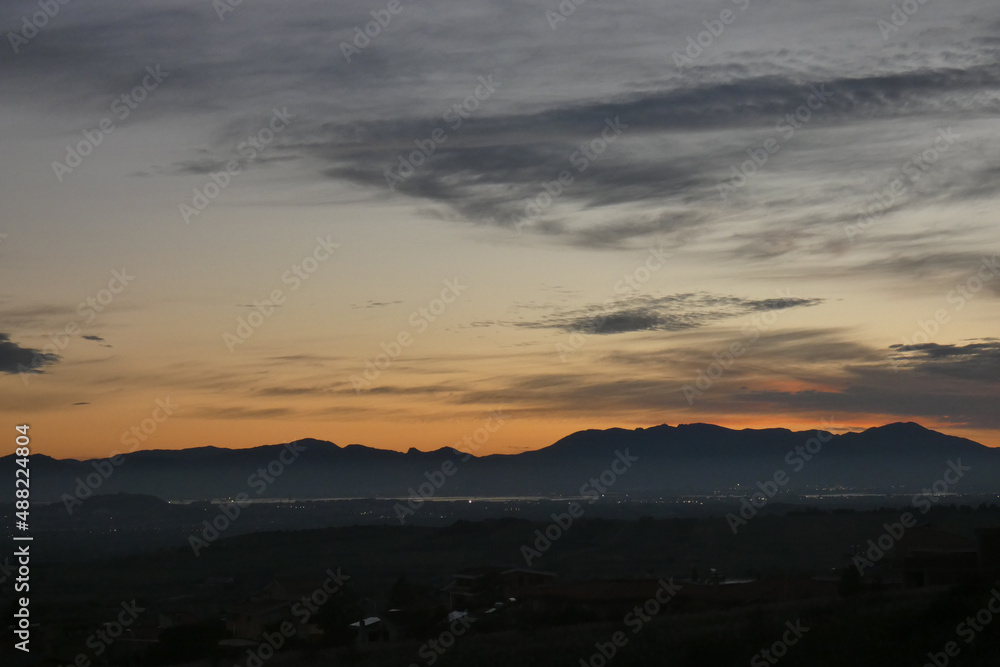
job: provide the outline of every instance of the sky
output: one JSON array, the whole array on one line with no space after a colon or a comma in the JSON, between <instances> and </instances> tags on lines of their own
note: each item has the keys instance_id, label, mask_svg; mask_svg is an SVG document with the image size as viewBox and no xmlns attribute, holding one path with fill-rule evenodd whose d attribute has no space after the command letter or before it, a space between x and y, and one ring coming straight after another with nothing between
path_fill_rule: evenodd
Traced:
<instances>
[{"instance_id":1,"label":"sky","mask_svg":"<svg viewBox=\"0 0 1000 667\"><path fill-rule=\"evenodd\" d=\"M81 459L140 449L259 446L307 437L400 450L454 446L483 455L537 449L579 429L707 422L731 427L854 430L905 420L1000 447L1000 274L997 218L1000 175L1000 7L992 0L941 2L742 0L471 2L246 2L201 0L16 2L0 10L0 409L6 428L29 423L35 452Z\"/></svg>"}]
</instances>

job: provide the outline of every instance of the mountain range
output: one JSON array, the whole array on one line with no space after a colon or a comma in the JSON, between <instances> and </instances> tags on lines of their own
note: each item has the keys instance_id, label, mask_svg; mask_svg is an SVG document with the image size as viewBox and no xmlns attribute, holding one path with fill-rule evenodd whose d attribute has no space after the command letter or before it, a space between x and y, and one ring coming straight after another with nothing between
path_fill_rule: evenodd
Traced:
<instances>
[{"instance_id":1,"label":"mountain range","mask_svg":"<svg viewBox=\"0 0 1000 667\"><path fill-rule=\"evenodd\" d=\"M178 450L146 450L96 460L55 459L38 453L30 458L32 499L39 502L66 501L68 495L84 499L94 494L139 493L170 500L198 500L233 497L244 492L248 498L353 498L567 496L625 495L645 497L709 494L743 495L776 489L796 494L823 492L919 493L923 490L966 494L1000 490L1000 450L906 422L839 434L822 431L793 431L779 428L735 430L708 424L661 425L649 428L578 431L547 447L517 454L477 456L450 448L401 452L310 439L243 449L201 447ZM0 470L6 479L14 479L15 457L0 457Z\"/></svg>"}]
</instances>

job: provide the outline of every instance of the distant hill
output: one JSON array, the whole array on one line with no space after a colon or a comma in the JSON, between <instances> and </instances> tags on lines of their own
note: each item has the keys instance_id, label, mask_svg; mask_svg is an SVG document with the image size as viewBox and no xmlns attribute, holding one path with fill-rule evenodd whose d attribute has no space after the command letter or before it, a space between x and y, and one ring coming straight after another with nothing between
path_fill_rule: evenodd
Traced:
<instances>
[{"instance_id":1,"label":"distant hill","mask_svg":"<svg viewBox=\"0 0 1000 667\"><path fill-rule=\"evenodd\" d=\"M646 429L588 430L574 433L545 448L513 455L471 456L448 447L427 453L412 449L404 453L353 445L344 447L314 439L243 449L204 447L181 450L151 450L122 455L119 466L108 460L81 461L33 455L31 465L31 497L37 501L58 501L64 493L85 492L88 478L98 494L117 493L149 494L167 500L230 498L243 491L252 498L405 497L423 485L426 493L436 481L435 496L540 496L593 494L614 476L607 493L650 496L725 492L750 493L761 482L788 475L784 490L801 493L818 489L888 493L916 493L942 479L951 462L970 468L948 489L962 494L1000 491L1000 452L972 441L936 432L914 423L895 423L861 432L835 435L822 431L795 432L785 429L735 430L707 424L663 425ZM14 456L0 458L0 474L13 480ZM627 469L616 451L636 459ZM607 472L614 462L621 475Z\"/></svg>"}]
</instances>

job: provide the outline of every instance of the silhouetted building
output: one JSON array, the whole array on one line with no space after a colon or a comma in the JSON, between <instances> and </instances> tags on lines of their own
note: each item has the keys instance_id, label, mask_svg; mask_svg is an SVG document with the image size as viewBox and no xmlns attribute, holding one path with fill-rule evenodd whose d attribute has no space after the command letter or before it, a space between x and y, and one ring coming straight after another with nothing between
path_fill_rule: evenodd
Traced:
<instances>
[{"instance_id":1,"label":"silhouetted building","mask_svg":"<svg viewBox=\"0 0 1000 667\"><path fill-rule=\"evenodd\" d=\"M554 573L521 568L504 568L492 566L485 566L476 568L469 568L453 575L453 580L441 590L450 610L472 610L491 606L498 602L503 602L528 592L538 590L552 584L557 577Z\"/></svg>"},{"instance_id":2,"label":"silhouetted building","mask_svg":"<svg viewBox=\"0 0 1000 667\"><path fill-rule=\"evenodd\" d=\"M932 586L949 586L981 580L993 581L1000 572L1000 529L979 529L978 542L960 535L927 527L917 527L906 533L895 547L894 561L902 572L904 587L909 588Z\"/></svg>"}]
</instances>

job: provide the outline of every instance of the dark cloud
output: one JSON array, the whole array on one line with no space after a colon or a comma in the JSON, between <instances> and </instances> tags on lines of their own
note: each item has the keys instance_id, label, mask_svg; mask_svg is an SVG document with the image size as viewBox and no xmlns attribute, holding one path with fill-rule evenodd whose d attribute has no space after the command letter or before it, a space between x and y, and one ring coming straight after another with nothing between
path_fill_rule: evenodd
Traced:
<instances>
[{"instance_id":1,"label":"dark cloud","mask_svg":"<svg viewBox=\"0 0 1000 667\"><path fill-rule=\"evenodd\" d=\"M204 158L178 162L160 171L168 174L191 175L208 175L230 169L234 171L242 171L251 165L265 165L269 164L295 161L300 156L291 154L274 155L275 150L280 151L280 148L269 148L272 154L259 153L252 159L231 157L222 159ZM267 118L260 122L259 127L265 127Z\"/></svg>"},{"instance_id":2,"label":"dark cloud","mask_svg":"<svg viewBox=\"0 0 1000 667\"><path fill-rule=\"evenodd\" d=\"M785 298L753 299L704 293L685 293L660 297L640 296L625 298L614 304L587 308L556 314L549 318L511 323L516 326L531 328L553 328L567 331L601 334L614 334L641 331L678 331L701 327L712 322L746 314L821 304L823 300L792 297Z\"/></svg>"},{"instance_id":3,"label":"dark cloud","mask_svg":"<svg viewBox=\"0 0 1000 667\"><path fill-rule=\"evenodd\" d=\"M385 302L369 300L365 304L361 305L353 305L352 308L364 308L366 309L383 307L401 304L403 301L399 300L387 301Z\"/></svg>"},{"instance_id":4,"label":"dark cloud","mask_svg":"<svg viewBox=\"0 0 1000 667\"><path fill-rule=\"evenodd\" d=\"M692 152L690 143L672 139L679 132L691 138L706 130L725 131L748 127L775 127L775 121L797 112L815 90L828 95L808 129L867 123L886 117L901 118L940 114L943 106L959 113L982 111L982 105L969 100L967 96L1000 83L1000 67L995 63L965 69L925 69L868 76L813 80L777 76L755 77L624 96L618 101L582 103L527 114L472 117L459 129L460 136L441 145L402 182L394 185L396 191L445 205L464 219L507 226L526 218L540 219L539 232L576 235L578 241L602 245L692 224L699 216L691 213L657 217L579 232L544 205L537 214L528 202L543 194L542 182L552 182L564 169L575 178L557 197L557 203L576 203L588 208L640 202L683 203L718 200L718 184L728 176L727 169L747 158L724 143ZM381 189L387 187L386 171L399 172L399 158L414 151L413 140L425 137L435 126L434 119L420 120L358 122L324 129L331 139L301 145L303 152L331 163L323 174ZM601 145L601 131L609 118L627 127L614 143L584 162L580 146L595 139ZM982 196L992 171L986 168L973 191L965 180L952 191L951 196ZM907 200L895 204L899 211L916 195L908 192ZM659 148L655 153L638 150L641 145ZM772 256L782 252L767 244Z\"/></svg>"},{"instance_id":5,"label":"dark cloud","mask_svg":"<svg viewBox=\"0 0 1000 667\"><path fill-rule=\"evenodd\" d=\"M16 343L12 342L8 334L0 333L0 371L9 374L36 373L43 373L43 368L60 360L59 354L47 353L34 349L21 347Z\"/></svg>"},{"instance_id":6,"label":"dark cloud","mask_svg":"<svg viewBox=\"0 0 1000 667\"><path fill-rule=\"evenodd\" d=\"M461 389L461 387L447 384L442 384L438 385L429 385L410 387L405 387L389 385L374 386L363 391L363 393L394 395L426 395L449 394Z\"/></svg>"},{"instance_id":7,"label":"dark cloud","mask_svg":"<svg viewBox=\"0 0 1000 667\"><path fill-rule=\"evenodd\" d=\"M612 312L596 318L588 318L578 319L574 323L560 327L573 331L585 331L600 334L611 334L647 330L675 330L695 325L680 318L665 317L653 312L637 309Z\"/></svg>"},{"instance_id":8,"label":"dark cloud","mask_svg":"<svg viewBox=\"0 0 1000 667\"><path fill-rule=\"evenodd\" d=\"M913 371L944 375L954 378L978 381L1000 385L1000 339L988 339L982 342L968 343L963 345L930 343L909 345L894 345L891 357L894 361Z\"/></svg>"},{"instance_id":9,"label":"dark cloud","mask_svg":"<svg viewBox=\"0 0 1000 667\"><path fill-rule=\"evenodd\" d=\"M299 354L280 355L267 357L266 362L280 365L284 365L289 362L294 363L301 363L309 365L327 363L325 362L341 361L347 359L353 359L352 357L348 357L336 355L323 355L317 354L297 353Z\"/></svg>"},{"instance_id":10,"label":"dark cloud","mask_svg":"<svg viewBox=\"0 0 1000 667\"><path fill-rule=\"evenodd\" d=\"M267 387L256 390L254 393L262 396L292 396L319 395L329 391L331 389L327 386L319 386L315 387Z\"/></svg>"}]
</instances>

